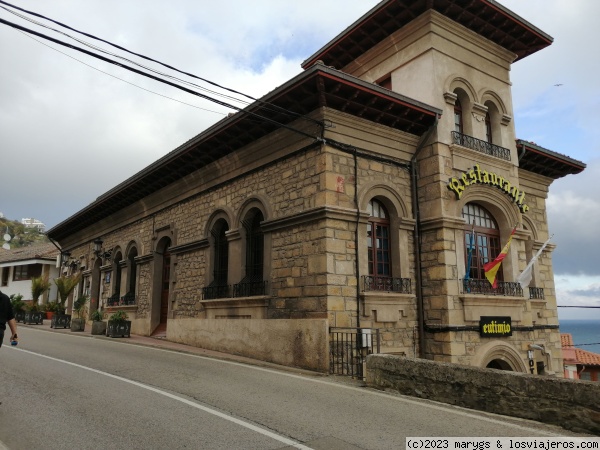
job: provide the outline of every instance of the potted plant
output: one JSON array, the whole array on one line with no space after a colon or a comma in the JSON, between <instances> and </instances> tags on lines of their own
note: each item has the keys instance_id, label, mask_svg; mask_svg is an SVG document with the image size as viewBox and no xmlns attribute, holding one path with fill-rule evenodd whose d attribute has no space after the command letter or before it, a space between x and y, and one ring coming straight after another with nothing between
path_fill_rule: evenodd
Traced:
<instances>
[{"instance_id":1,"label":"potted plant","mask_svg":"<svg viewBox=\"0 0 600 450\"><path fill-rule=\"evenodd\" d=\"M65 306L69 296L81 279L81 274L69 276L61 276L53 280L56 286L57 286L58 296L56 311L52 319L51 328L61 327L66 328L71 326L71 314L65 314Z\"/></svg>"},{"instance_id":2,"label":"potted plant","mask_svg":"<svg viewBox=\"0 0 600 450\"><path fill-rule=\"evenodd\" d=\"M73 310L77 317L71 320L71 331L85 331L85 323L86 305L90 297L84 295L75 300L73 306Z\"/></svg>"},{"instance_id":3,"label":"potted plant","mask_svg":"<svg viewBox=\"0 0 600 450\"><path fill-rule=\"evenodd\" d=\"M49 302L45 305L46 319L52 320L53 316L57 311L58 307L58 305L56 301L51 301L53 302Z\"/></svg>"},{"instance_id":4,"label":"potted plant","mask_svg":"<svg viewBox=\"0 0 600 450\"><path fill-rule=\"evenodd\" d=\"M110 316L108 321L106 335L109 337L130 337L131 325L131 321L127 320L128 317L125 311L120 310L115 312Z\"/></svg>"},{"instance_id":5,"label":"potted plant","mask_svg":"<svg viewBox=\"0 0 600 450\"><path fill-rule=\"evenodd\" d=\"M26 309L28 310L25 315L24 323L34 324L43 324L43 320L45 317L45 312L40 312L39 299L44 293L50 289L50 283L48 276L32 277L31 284L31 288L32 300Z\"/></svg>"},{"instance_id":6,"label":"potted plant","mask_svg":"<svg viewBox=\"0 0 600 450\"><path fill-rule=\"evenodd\" d=\"M92 330L91 335L106 335L107 324L103 320L103 316L101 312L97 309L91 313L90 318L92 321Z\"/></svg>"},{"instance_id":7,"label":"potted plant","mask_svg":"<svg viewBox=\"0 0 600 450\"><path fill-rule=\"evenodd\" d=\"M11 294L10 298L16 322L23 322L25 314L25 302L22 301L23 296L20 294Z\"/></svg>"}]
</instances>

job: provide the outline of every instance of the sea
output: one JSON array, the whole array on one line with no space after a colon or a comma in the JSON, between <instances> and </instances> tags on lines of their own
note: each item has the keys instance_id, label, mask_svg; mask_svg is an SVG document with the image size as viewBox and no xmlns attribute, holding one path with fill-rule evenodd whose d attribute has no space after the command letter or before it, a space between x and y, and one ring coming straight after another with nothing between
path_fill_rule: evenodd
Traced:
<instances>
[{"instance_id":1,"label":"sea","mask_svg":"<svg viewBox=\"0 0 600 450\"><path fill-rule=\"evenodd\" d=\"M600 320L596 319L597 320L560 320L559 323L560 333L571 333L575 347L584 350L600 354Z\"/></svg>"}]
</instances>

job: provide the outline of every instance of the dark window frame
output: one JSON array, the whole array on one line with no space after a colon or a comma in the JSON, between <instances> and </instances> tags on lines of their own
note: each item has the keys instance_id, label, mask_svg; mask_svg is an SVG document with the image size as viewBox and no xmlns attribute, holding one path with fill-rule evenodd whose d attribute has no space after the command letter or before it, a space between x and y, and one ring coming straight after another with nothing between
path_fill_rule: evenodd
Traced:
<instances>
[{"instance_id":1,"label":"dark window frame","mask_svg":"<svg viewBox=\"0 0 600 450\"><path fill-rule=\"evenodd\" d=\"M228 279L228 262L229 244L225 233L229 230L228 224L223 219L216 221L215 225L211 231L214 239L213 273L213 280L211 284L213 286L223 286L227 285Z\"/></svg>"},{"instance_id":2,"label":"dark window frame","mask_svg":"<svg viewBox=\"0 0 600 450\"><path fill-rule=\"evenodd\" d=\"M33 264L21 265L13 266L13 281L23 281L30 280L33 278L42 276L42 264L36 263L38 264Z\"/></svg>"},{"instance_id":3,"label":"dark window frame","mask_svg":"<svg viewBox=\"0 0 600 450\"><path fill-rule=\"evenodd\" d=\"M485 117L486 137L486 141L491 144L493 143L493 135L491 122L491 118L489 112L487 112Z\"/></svg>"},{"instance_id":4,"label":"dark window frame","mask_svg":"<svg viewBox=\"0 0 600 450\"><path fill-rule=\"evenodd\" d=\"M488 262L493 260L497 257L501 250L499 227L492 214L482 206L476 203L468 203L463 206L462 212L462 216L467 222L464 234L465 252L465 273L468 265L469 251L471 244L471 233L474 232L473 247L473 253L471 259L471 264L468 278L478 280L484 280L485 276L484 265ZM497 281L504 281L502 270L499 270L497 274Z\"/></svg>"},{"instance_id":5,"label":"dark window frame","mask_svg":"<svg viewBox=\"0 0 600 450\"><path fill-rule=\"evenodd\" d=\"M454 131L458 132L459 133L464 134L464 130L463 111L461 103L459 99L457 98L455 102L454 109Z\"/></svg>"},{"instance_id":6,"label":"dark window frame","mask_svg":"<svg viewBox=\"0 0 600 450\"><path fill-rule=\"evenodd\" d=\"M253 215L243 222L244 227L246 231L246 250L245 273L244 281L262 281L264 272L264 233L261 227L261 223L264 219L262 212L260 210L256 210Z\"/></svg>"},{"instance_id":7,"label":"dark window frame","mask_svg":"<svg viewBox=\"0 0 600 450\"><path fill-rule=\"evenodd\" d=\"M388 278L392 277L392 262L391 239L389 214L383 203L376 199L372 199L369 203L369 211L370 215L367 226L368 272L370 276Z\"/></svg>"}]
</instances>

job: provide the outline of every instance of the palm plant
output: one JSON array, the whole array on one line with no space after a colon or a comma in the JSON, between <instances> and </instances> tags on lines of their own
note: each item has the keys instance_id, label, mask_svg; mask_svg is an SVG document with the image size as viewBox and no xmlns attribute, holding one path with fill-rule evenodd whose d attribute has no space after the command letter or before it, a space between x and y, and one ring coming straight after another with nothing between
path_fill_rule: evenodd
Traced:
<instances>
[{"instance_id":1,"label":"palm plant","mask_svg":"<svg viewBox=\"0 0 600 450\"><path fill-rule=\"evenodd\" d=\"M66 276L63 275L58 278L54 279L54 283L56 284L59 298L60 308L63 312L65 308L65 303L72 292L81 279L81 273L76 275Z\"/></svg>"},{"instance_id":2,"label":"palm plant","mask_svg":"<svg viewBox=\"0 0 600 450\"><path fill-rule=\"evenodd\" d=\"M89 299L89 297L85 295L81 295L77 300L76 299L73 305L73 309L77 314L77 318L80 319L84 319L85 317L85 308L87 303Z\"/></svg>"},{"instance_id":3,"label":"palm plant","mask_svg":"<svg viewBox=\"0 0 600 450\"><path fill-rule=\"evenodd\" d=\"M32 311L37 311L38 309L39 297L43 295L47 291L50 289L50 282L47 276L33 277L31 281L31 285L32 303L30 309Z\"/></svg>"}]
</instances>

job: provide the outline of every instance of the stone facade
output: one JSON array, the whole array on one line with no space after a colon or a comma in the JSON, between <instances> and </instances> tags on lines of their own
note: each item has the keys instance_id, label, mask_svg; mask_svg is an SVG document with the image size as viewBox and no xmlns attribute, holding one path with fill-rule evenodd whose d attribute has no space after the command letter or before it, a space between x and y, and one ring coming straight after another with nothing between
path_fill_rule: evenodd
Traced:
<instances>
[{"instance_id":1,"label":"stone facade","mask_svg":"<svg viewBox=\"0 0 600 450\"><path fill-rule=\"evenodd\" d=\"M240 112L217 124L48 232L79 261L85 278L78 293L89 292L93 306L108 312L124 308L132 320L132 332L149 335L172 322L192 341L189 330L224 329L212 321L246 319L255 328L275 333L276 327L258 326L256 321L277 319L315 321L336 329L379 329L381 352L429 358L438 361L527 372L529 345L543 346L544 353L534 353L545 373L563 374L551 258L552 245L547 245L533 272L534 295L520 291L515 282L520 272L549 237L545 203L550 184L558 177L583 170L584 165L545 149L535 149L546 160L532 160L523 143L519 160L514 128L509 72L515 58L524 56L478 32L432 8L426 11L352 57L338 71L319 62L262 100L303 112L300 117L279 126L256 126L257 120ZM472 205L486 212L502 247L516 226L510 249L500 268L501 279L512 291L474 290L466 284L467 258L465 209ZM509 318L513 332L500 338L485 338L478 325L486 317ZM377 20L395 2L382 2L363 23ZM323 59L334 58L343 36L319 53ZM558 161L558 170L549 174L540 169L548 161ZM493 259L501 248L490 249L485 261ZM361 32L359 22L343 33ZM242 320L234 335L244 336ZM460 133L457 129L457 104L460 108ZM504 34L503 24L494 24Z\"/></svg>"},{"instance_id":2,"label":"stone facade","mask_svg":"<svg viewBox=\"0 0 600 450\"><path fill-rule=\"evenodd\" d=\"M550 379L546 377L531 377L523 374L502 372L485 369L459 366L452 364L408 358L400 358L390 355L372 355L367 358L367 382L369 386L379 389L396 391L400 394L428 399L477 410L549 423L580 433L600 434L600 408L595 400L600 394L600 384L584 381Z\"/></svg>"}]
</instances>

